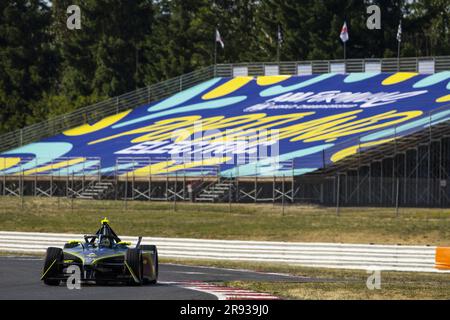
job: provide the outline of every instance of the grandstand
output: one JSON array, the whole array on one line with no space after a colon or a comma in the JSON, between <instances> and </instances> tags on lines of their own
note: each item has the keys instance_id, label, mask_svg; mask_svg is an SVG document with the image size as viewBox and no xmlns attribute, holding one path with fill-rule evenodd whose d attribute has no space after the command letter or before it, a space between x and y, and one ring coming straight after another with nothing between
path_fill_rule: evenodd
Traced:
<instances>
[{"instance_id":1,"label":"grandstand","mask_svg":"<svg viewBox=\"0 0 450 320\"><path fill-rule=\"evenodd\" d=\"M189 201L284 202L306 202L326 205L433 206L448 206L450 202L449 178L450 166L450 57L426 57L422 58L382 59L217 65L123 95L0 137L0 192L5 196L61 196L82 198Z\"/></svg>"}]
</instances>

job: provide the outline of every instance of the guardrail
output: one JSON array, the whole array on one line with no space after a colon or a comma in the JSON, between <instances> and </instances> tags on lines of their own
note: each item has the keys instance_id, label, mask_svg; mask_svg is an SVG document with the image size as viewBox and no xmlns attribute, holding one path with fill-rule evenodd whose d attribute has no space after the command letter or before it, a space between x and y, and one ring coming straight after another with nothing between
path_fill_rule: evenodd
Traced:
<instances>
[{"instance_id":1,"label":"guardrail","mask_svg":"<svg viewBox=\"0 0 450 320\"><path fill-rule=\"evenodd\" d=\"M222 64L214 65L146 87L81 108L71 113L54 117L39 123L34 124L15 131L0 135L0 152L14 148L58 134L66 130L88 123L93 123L105 117L163 99L214 77L231 77L239 75L257 76L278 74L287 75L295 75L312 73L316 74L332 72L359 72L370 71L393 72L435 72L450 70L450 56L438 56L434 57L419 57L391 58L375 59L319 60L284 62L267 62L228 64ZM429 66L421 67L422 62L432 62L432 68ZM238 72L246 69L243 75ZM337 70L332 66L338 66Z\"/></svg>"},{"instance_id":2,"label":"guardrail","mask_svg":"<svg viewBox=\"0 0 450 320\"><path fill-rule=\"evenodd\" d=\"M161 238L145 237L142 243L157 245L160 257L174 258L226 260L279 263L312 267L338 268L367 270L371 269L401 271L434 272L450 272L450 248L429 246L374 245L356 244L310 243L273 242L220 240L208 240L173 238ZM0 234L0 251L35 253L44 253L47 247L51 246L62 247L68 240L83 239L83 235L77 234L2 232ZM138 238L125 236L121 240L135 242Z\"/></svg>"},{"instance_id":3,"label":"guardrail","mask_svg":"<svg viewBox=\"0 0 450 320\"><path fill-rule=\"evenodd\" d=\"M343 73L364 72L412 72L431 73L450 70L450 56L437 56L433 57L403 57L399 59L395 58L379 58L357 59L335 60L313 60L301 61L279 62L260 62L227 64L218 64L216 68L215 74L220 77L247 76L273 75L277 74L286 75L319 74L333 72Z\"/></svg>"}]
</instances>

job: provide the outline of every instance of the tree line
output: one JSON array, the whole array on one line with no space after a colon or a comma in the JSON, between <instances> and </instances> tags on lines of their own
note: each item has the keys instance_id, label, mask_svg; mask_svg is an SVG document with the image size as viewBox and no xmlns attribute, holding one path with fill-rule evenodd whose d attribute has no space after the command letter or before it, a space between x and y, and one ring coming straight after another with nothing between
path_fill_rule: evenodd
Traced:
<instances>
[{"instance_id":1,"label":"tree line","mask_svg":"<svg viewBox=\"0 0 450 320\"><path fill-rule=\"evenodd\" d=\"M219 30L225 45L224 49L218 47L217 63L259 61L275 61L278 47L281 61L343 58L343 48L339 35L343 22L347 21L350 37L347 47L347 58L393 57L397 55L397 31L400 18L402 22L401 56L447 55L450 51L450 2L446 0L295 0L126 0L1 0L0 5L0 134L71 111L83 106L210 65L214 62L215 29ZM369 30L366 26L368 15L365 10L372 3L381 8L381 30ZM67 7L74 4L81 8L81 30L68 30L67 25ZM277 30L281 31L281 43Z\"/></svg>"}]
</instances>

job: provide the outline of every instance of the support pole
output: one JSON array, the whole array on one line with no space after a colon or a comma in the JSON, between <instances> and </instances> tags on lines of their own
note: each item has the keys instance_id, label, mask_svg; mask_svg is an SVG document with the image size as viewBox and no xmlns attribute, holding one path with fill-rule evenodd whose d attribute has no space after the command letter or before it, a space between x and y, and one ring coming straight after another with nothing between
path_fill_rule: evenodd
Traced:
<instances>
[{"instance_id":1,"label":"support pole","mask_svg":"<svg viewBox=\"0 0 450 320\"><path fill-rule=\"evenodd\" d=\"M292 173L291 190L291 203L294 203L295 184L294 176L295 174L295 162L293 161L295 161L293 158L292 163Z\"/></svg>"},{"instance_id":2,"label":"support pole","mask_svg":"<svg viewBox=\"0 0 450 320\"><path fill-rule=\"evenodd\" d=\"M152 198L151 198L152 196L153 183L152 178L152 160L150 160L150 168L149 189L149 199L151 202Z\"/></svg>"},{"instance_id":3,"label":"support pole","mask_svg":"<svg viewBox=\"0 0 450 320\"><path fill-rule=\"evenodd\" d=\"M380 205L384 204L383 203L383 193L384 188L383 184L384 182L383 175L383 160L384 159L380 160Z\"/></svg>"},{"instance_id":4,"label":"support pole","mask_svg":"<svg viewBox=\"0 0 450 320\"><path fill-rule=\"evenodd\" d=\"M431 203L431 158L432 138L432 128L431 121L432 123L431 116L431 112L429 115L429 140L428 151L427 176L427 203L429 207Z\"/></svg>"},{"instance_id":5,"label":"support pole","mask_svg":"<svg viewBox=\"0 0 450 320\"><path fill-rule=\"evenodd\" d=\"M170 200L169 199L169 187L168 170L168 164L169 166L168 158L166 158L166 201Z\"/></svg>"},{"instance_id":6,"label":"support pole","mask_svg":"<svg viewBox=\"0 0 450 320\"><path fill-rule=\"evenodd\" d=\"M257 196L258 192L257 187L258 187L257 174L257 169L258 171L257 165L257 161L255 161L255 169L254 186L254 193L255 191L254 197L255 195L254 200L254 202L257 203Z\"/></svg>"},{"instance_id":7,"label":"support pole","mask_svg":"<svg viewBox=\"0 0 450 320\"><path fill-rule=\"evenodd\" d=\"M72 171L72 190L71 205L71 209L73 215L74 205L74 200L75 196L74 187L74 174Z\"/></svg>"},{"instance_id":8,"label":"support pole","mask_svg":"<svg viewBox=\"0 0 450 320\"><path fill-rule=\"evenodd\" d=\"M22 169L21 174L20 188L21 204L22 210L24 207L24 172Z\"/></svg>"},{"instance_id":9,"label":"support pole","mask_svg":"<svg viewBox=\"0 0 450 320\"><path fill-rule=\"evenodd\" d=\"M149 163L148 168L149 166L148 184L148 200L151 201L151 192L152 186L151 179L152 181L151 174L151 159L149 159Z\"/></svg>"},{"instance_id":10,"label":"support pole","mask_svg":"<svg viewBox=\"0 0 450 320\"><path fill-rule=\"evenodd\" d=\"M418 193L419 185L419 152L420 148L418 146L416 149L416 165L415 169L416 173L415 186L415 193L416 205L420 204L419 203L419 191Z\"/></svg>"},{"instance_id":11,"label":"support pole","mask_svg":"<svg viewBox=\"0 0 450 320\"><path fill-rule=\"evenodd\" d=\"M399 217L399 178L397 178L396 181L396 201L395 199L396 207L396 217Z\"/></svg>"},{"instance_id":12,"label":"support pole","mask_svg":"<svg viewBox=\"0 0 450 320\"><path fill-rule=\"evenodd\" d=\"M228 193L229 207L229 213L233 212L232 211L232 193L231 180L230 180Z\"/></svg>"},{"instance_id":13,"label":"support pole","mask_svg":"<svg viewBox=\"0 0 450 320\"><path fill-rule=\"evenodd\" d=\"M175 177L174 192L174 196L173 209L175 213L177 210L177 196L178 180L178 171L175 171Z\"/></svg>"},{"instance_id":14,"label":"support pole","mask_svg":"<svg viewBox=\"0 0 450 320\"><path fill-rule=\"evenodd\" d=\"M283 175L282 184L282 214L284 217L285 211L285 175Z\"/></svg>"},{"instance_id":15,"label":"support pole","mask_svg":"<svg viewBox=\"0 0 450 320\"><path fill-rule=\"evenodd\" d=\"M275 192L276 185L275 174L273 177L273 181L272 186L273 184L272 191L272 198L273 206L275 205L276 191Z\"/></svg>"},{"instance_id":16,"label":"support pole","mask_svg":"<svg viewBox=\"0 0 450 320\"><path fill-rule=\"evenodd\" d=\"M368 174L369 188L368 197L370 205L372 202L372 163L370 163L368 167Z\"/></svg>"},{"instance_id":17,"label":"support pole","mask_svg":"<svg viewBox=\"0 0 450 320\"><path fill-rule=\"evenodd\" d=\"M7 195L6 194L6 174L7 173L3 172L3 188L2 193L3 191L3 196ZM3 159L4 163L4 168L6 168L6 158Z\"/></svg>"},{"instance_id":18,"label":"support pole","mask_svg":"<svg viewBox=\"0 0 450 320\"><path fill-rule=\"evenodd\" d=\"M115 169L115 178L114 176L115 180L115 201L119 200L118 199L118 191L119 183L118 174L119 176L118 169L118 163L117 165L118 160L116 160Z\"/></svg>"},{"instance_id":19,"label":"support pole","mask_svg":"<svg viewBox=\"0 0 450 320\"><path fill-rule=\"evenodd\" d=\"M128 176L129 174L127 170L125 183L124 194L124 200L125 210L127 210L127 199L128 183Z\"/></svg>"},{"instance_id":20,"label":"support pole","mask_svg":"<svg viewBox=\"0 0 450 320\"><path fill-rule=\"evenodd\" d=\"M340 175L338 172L337 179L337 186L336 191L337 189L336 198L336 215L339 216L340 216L339 208L340 202Z\"/></svg>"}]
</instances>

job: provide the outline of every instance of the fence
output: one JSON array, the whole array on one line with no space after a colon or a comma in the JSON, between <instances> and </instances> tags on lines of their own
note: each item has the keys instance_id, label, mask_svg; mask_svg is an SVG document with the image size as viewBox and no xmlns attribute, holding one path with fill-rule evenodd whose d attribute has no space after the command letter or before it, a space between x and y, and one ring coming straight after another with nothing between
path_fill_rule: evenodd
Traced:
<instances>
[{"instance_id":1,"label":"fence","mask_svg":"<svg viewBox=\"0 0 450 320\"><path fill-rule=\"evenodd\" d=\"M450 70L450 56L402 58L398 59L393 58L379 59L356 59L327 61L319 60L311 61L254 63L222 64L207 67L190 73L143 88L88 106L79 109L71 113L55 117L0 136L0 151L4 151L46 138L83 124L92 123L111 115L157 101L215 77L231 77L241 75L257 76L278 74L291 75L314 74L333 72L357 72L372 71L389 72L404 71L429 73ZM427 65L422 67L423 62Z\"/></svg>"},{"instance_id":2,"label":"fence","mask_svg":"<svg viewBox=\"0 0 450 320\"><path fill-rule=\"evenodd\" d=\"M322 169L315 174L329 179L320 182L323 188L320 195L316 194L317 199L321 199L321 203L340 205L359 205L363 204L379 206L431 206L435 207L448 206L450 202L450 191L447 187L449 183L450 164L448 160L450 153L450 141L449 137L450 129L450 104L446 104L440 108L423 115L419 119L405 125L395 125L349 139L323 151L323 160Z\"/></svg>"},{"instance_id":3,"label":"fence","mask_svg":"<svg viewBox=\"0 0 450 320\"><path fill-rule=\"evenodd\" d=\"M208 240L173 238L154 238L144 237L142 244L156 244L160 257L195 259L204 259L279 263L312 267L359 269L365 270L370 269L402 271L441 272L450 272L450 248L422 246L376 245L319 243L299 243L277 242ZM47 247L52 246L61 247L68 241L74 239L82 239L82 235L72 234L29 233L0 231L0 251L38 253L44 253ZM125 241L135 242L137 237L121 237Z\"/></svg>"},{"instance_id":4,"label":"fence","mask_svg":"<svg viewBox=\"0 0 450 320\"><path fill-rule=\"evenodd\" d=\"M296 61L288 62L263 62L249 63L221 64L217 65L216 75L222 77L245 76L278 75L299 75L318 74L332 72L341 73L364 72L408 72L431 73L450 70L450 56L439 56L435 57L407 57L398 59L396 58L385 58L379 59L375 58L363 59L329 60Z\"/></svg>"}]
</instances>

